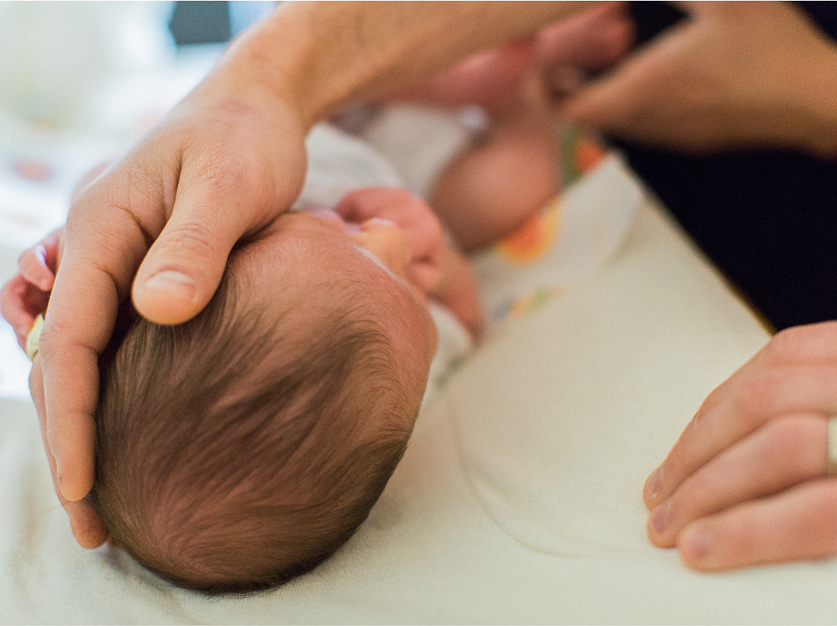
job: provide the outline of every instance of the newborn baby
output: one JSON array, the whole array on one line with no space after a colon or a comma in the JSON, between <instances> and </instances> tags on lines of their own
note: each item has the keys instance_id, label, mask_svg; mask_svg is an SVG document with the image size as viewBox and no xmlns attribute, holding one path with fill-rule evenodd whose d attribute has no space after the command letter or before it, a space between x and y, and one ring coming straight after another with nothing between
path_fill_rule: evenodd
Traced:
<instances>
[{"instance_id":1,"label":"newborn baby","mask_svg":"<svg viewBox=\"0 0 837 626\"><path fill-rule=\"evenodd\" d=\"M345 542L367 516L404 452L425 391L438 339L434 319L447 320L447 333L463 351L480 331L481 311L471 267L445 240L438 220L425 203L398 187L399 177L384 159L362 142L328 126L318 126L308 138L309 168L304 190L295 208L235 248L215 297L195 319L178 326L159 326L139 317L127 305L121 311L112 340L100 360L101 386L97 411L96 482L88 499L117 542L144 566L177 585L213 593L250 591L272 587L314 567ZM42 241L40 258L21 259L21 274L3 289L3 312L22 335L26 317L45 310L48 296L24 267L37 266L51 274L58 270L62 231Z\"/></svg>"},{"instance_id":2,"label":"newborn baby","mask_svg":"<svg viewBox=\"0 0 837 626\"><path fill-rule=\"evenodd\" d=\"M116 541L144 566L178 585L211 592L242 592L275 586L314 567L346 541L369 514L405 449L423 396L437 339L427 300L448 268L439 267L443 246L439 224L425 205L399 189L371 188L347 196L334 213L297 211L285 214L265 231L233 252L220 288L204 312L186 324L166 328L126 314L127 330L115 338L100 364L102 379L98 411L96 485L89 499Z\"/></svg>"}]
</instances>

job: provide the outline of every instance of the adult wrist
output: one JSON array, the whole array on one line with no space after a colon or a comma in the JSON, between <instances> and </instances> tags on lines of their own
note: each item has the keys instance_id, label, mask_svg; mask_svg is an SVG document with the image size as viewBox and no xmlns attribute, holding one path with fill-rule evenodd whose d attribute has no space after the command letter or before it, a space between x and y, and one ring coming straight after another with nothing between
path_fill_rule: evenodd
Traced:
<instances>
[{"instance_id":1,"label":"adult wrist","mask_svg":"<svg viewBox=\"0 0 837 626\"><path fill-rule=\"evenodd\" d=\"M310 65L314 52L301 26L287 23L287 8L279 7L269 17L234 40L206 81L210 87L218 87L221 92L237 97L261 100L281 101L294 111L307 131L319 117L319 107L309 93L306 66Z\"/></svg>"},{"instance_id":2,"label":"adult wrist","mask_svg":"<svg viewBox=\"0 0 837 626\"><path fill-rule=\"evenodd\" d=\"M258 85L295 108L306 127L339 112L348 104L383 96L434 74L466 55L531 33L541 26L585 9L590 3L535 2L527 3L508 2L388 3L299 2L280 7L269 17L236 39L215 70L243 89Z\"/></svg>"}]
</instances>

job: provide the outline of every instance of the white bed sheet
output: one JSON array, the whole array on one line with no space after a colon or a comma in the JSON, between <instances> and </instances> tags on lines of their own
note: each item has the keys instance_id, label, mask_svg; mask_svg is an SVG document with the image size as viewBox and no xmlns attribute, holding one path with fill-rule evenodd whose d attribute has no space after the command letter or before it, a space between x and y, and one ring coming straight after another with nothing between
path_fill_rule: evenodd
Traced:
<instances>
[{"instance_id":1,"label":"white bed sheet","mask_svg":"<svg viewBox=\"0 0 837 626\"><path fill-rule=\"evenodd\" d=\"M831 561L774 566L708 576L685 570L675 552L656 549L645 540L645 511L639 495L645 476L658 464L705 395L766 342L767 333L654 204L646 200L621 254L606 268L532 314L510 322L460 367L421 415L408 452L369 519L347 545L321 567L275 591L243 598L212 599L165 584L110 546L87 552L76 545L52 491L33 407L26 400L0 399L0 622L27 623L439 623L711 623L832 623L837 612L837 562Z\"/></svg>"}]
</instances>

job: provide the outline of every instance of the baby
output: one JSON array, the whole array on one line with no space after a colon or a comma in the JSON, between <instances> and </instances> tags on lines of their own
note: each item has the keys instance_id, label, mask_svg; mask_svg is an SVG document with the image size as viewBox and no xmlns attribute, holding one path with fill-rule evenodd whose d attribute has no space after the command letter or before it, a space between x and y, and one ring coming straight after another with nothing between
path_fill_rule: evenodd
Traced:
<instances>
[{"instance_id":1,"label":"baby","mask_svg":"<svg viewBox=\"0 0 837 626\"><path fill-rule=\"evenodd\" d=\"M233 252L220 288L203 313L184 325L164 328L126 313L127 328L118 334L100 364L102 376L98 411L96 485L89 499L117 542L144 566L178 585L210 592L244 592L275 586L316 566L349 538L369 513L405 450L423 395L438 336L428 310L427 295L445 296L437 291L446 268L440 228L427 207L396 188L368 188L347 196L333 214L299 211L284 214L274 225ZM422 255L414 253L409 241L420 241ZM472 282L461 293L475 294ZM468 272L453 279L471 281Z\"/></svg>"},{"instance_id":2,"label":"baby","mask_svg":"<svg viewBox=\"0 0 837 626\"><path fill-rule=\"evenodd\" d=\"M448 238L428 205L400 188L402 180L389 163L363 142L325 124L315 128L308 140L309 169L304 190L294 209L234 249L217 293L201 314L186 324L171 327L152 324L123 306L112 340L100 360L100 400L97 412L96 481L88 500L108 528L113 539L145 567L177 585L213 593L252 591L276 586L324 561L355 532L376 502L404 451L425 392L437 341L437 320L448 329L461 324L455 343L480 334L482 314L472 270L456 248L475 250L516 230L557 192L560 179L553 126L531 80L492 126L439 163L427 195L448 224ZM23 340L32 317L45 309L49 294L38 290L24 266L38 265L31 250L19 276L4 288L3 311ZM61 233L41 243L40 271L58 271Z\"/></svg>"},{"instance_id":3,"label":"baby","mask_svg":"<svg viewBox=\"0 0 837 626\"><path fill-rule=\"evenodd\" d=\"M371 148L329 126L319 126L308 137L309 174L301 197L294 209L233 250L221 285L205 311L186 324L170 327L152 324L124 307L111 343L100 359L101 385L97 412L96 483L88 499L117 542L145 567L177 585L213 593L251 591L273 587L314 567L352 536L380 495L404 451L424 394L438 338L429 301L441 304L475 338L483 322L475 282L468 263L445 238L437 218L425 203L396 186L399 176ZM61 233L45 241L43 260L57 271Z\"/></svg>"}]
</instances>

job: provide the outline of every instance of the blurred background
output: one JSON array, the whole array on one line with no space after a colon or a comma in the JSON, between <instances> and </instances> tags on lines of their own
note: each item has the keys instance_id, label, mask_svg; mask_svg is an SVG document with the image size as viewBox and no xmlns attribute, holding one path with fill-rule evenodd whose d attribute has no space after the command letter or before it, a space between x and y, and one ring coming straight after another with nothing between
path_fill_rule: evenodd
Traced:
<instances>
[{"instance_id":1,"label":"blurred background","mask_svg":"<svg viewBox=\"0 0 837 626\"><path fill-rule=\"evenodd\" d=\"M148 130L207 74L233 37L274 10L273 1L199 2L103 2L0 2L0 214L0 285L15 273L17 255L66 221L70 195L80 177L99 162L117 157ZM4 321L0 326L0 396L28 396L27 384L29 362L18 347L11 329Z\"/></svg>"}]
</instances>

